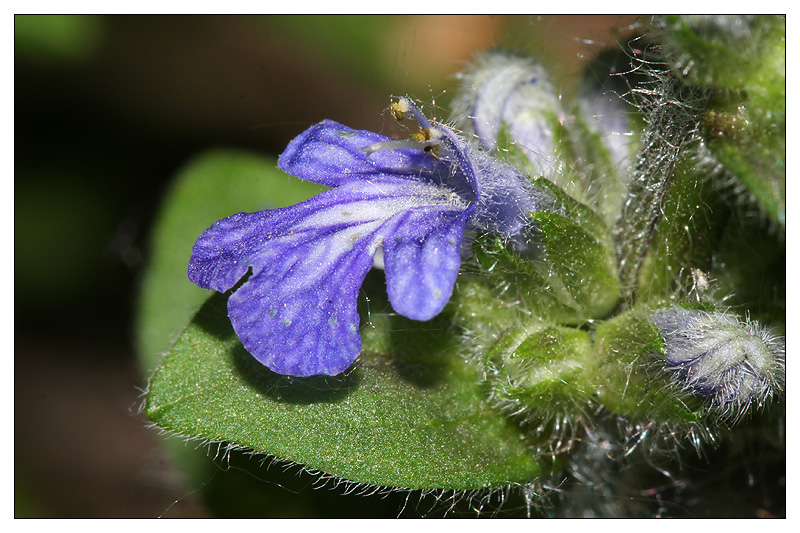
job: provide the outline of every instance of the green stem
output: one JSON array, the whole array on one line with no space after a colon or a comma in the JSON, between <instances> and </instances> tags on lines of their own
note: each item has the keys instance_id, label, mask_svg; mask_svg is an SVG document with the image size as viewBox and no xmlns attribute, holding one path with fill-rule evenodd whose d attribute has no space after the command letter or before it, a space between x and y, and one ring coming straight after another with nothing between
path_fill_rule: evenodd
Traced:
<instances>
[{"instance_id":1,"label":"green stem","mask_svg":"<svg viewBox=\"0 0 800 533\"><path fill-rule=\"evenodd\" d=\"M680 81L665 72L653 88L638 89L638 96L642 98L640 105L646 115L647 125L642 137L642 146L616 233L620 275L623 286L623 295L627 301L635 296L636 281L642 262L651 243L656 227L661 219L663 203L672 183L676 165L685 146L697 133L701 117L708 100L707 90L682 86Z\"/></svg>"}]
</instances>

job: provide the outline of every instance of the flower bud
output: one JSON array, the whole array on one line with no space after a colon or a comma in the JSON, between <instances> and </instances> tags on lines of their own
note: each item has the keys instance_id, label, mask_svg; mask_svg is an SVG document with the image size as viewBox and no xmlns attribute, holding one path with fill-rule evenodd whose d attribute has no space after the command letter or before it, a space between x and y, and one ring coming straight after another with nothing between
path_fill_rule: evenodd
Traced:
<instances>
[{"instance_id":1,"label":"flower bud","mask_svg":"<svg viewBox=\"0 0 800 533\"><path fill-rule=\"evenodd\" d=\"M534 175L550 175L556 165L554 131L563 115L559 99L547 77L546 70L532 59L499 52L489 52L478 58L477 65L460 74L462 88L453 103L454 116L458 126L477 135L482 146L488 151L503 150L508 148L499 140L505 132L527 159Z\"/></svg>"},{"instance_id":2,"label":"flower bud","mask_svg":"<svg viewBox=\"0 0 800 533\"><path fill-rule=\"evenodd\" d=\"M538 322L507 330L487 353L484 364L488 370L486 374L490 376L490 402L503 412L518 419L534 432L534 441L549 451L555 451L571 446L574 427L591 409L590 399L593 392L591 381L585 372L593 357L591 335L582 329L550 325Z\"/></svg>"},{"instance_id":3,"label":"flower bud","mask_svg":"<svg viewBox=\"0 0 800 533\"><path fill-rule=\"evenodd\" d=\"M733 314L715 311L711 312L671 307L657 310L651 314L651 320L658 328L663 340L665 350L664 357L665 367L685 390L703 397L735 418L741 416L751 404L762 405L773 395L783 390L785 377L785 341L771 334L769 330L750 320L743 321Z\"/></svg>"}]
</instances>

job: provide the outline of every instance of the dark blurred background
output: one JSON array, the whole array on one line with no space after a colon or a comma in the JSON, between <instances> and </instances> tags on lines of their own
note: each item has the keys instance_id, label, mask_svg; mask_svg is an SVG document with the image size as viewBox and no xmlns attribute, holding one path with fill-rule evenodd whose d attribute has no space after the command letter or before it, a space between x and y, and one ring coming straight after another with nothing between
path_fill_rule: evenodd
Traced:
<instances>
[{"instance_id":1,"label":"dark blurred background","mask_svg":"<svg viewBox=\"0 0 800 533\"><path fill-rule=\"evenodd\" d=\"M14 446L15 516L22 517L198 517L219 515L200 490L205 484L190 480L172 465L159 436L138 411L147 371L137 365L133 327L137 288L146 260L151 220L172 177L189 159L211 148L238 148L276 156L297 133L326 117L353 127L381 131L389 95L407 94L442 107L440 118L446 117L449 94L456 85L453 75L478 51L500 45L533 53L553 66L558 86L569 92L569 78L593 55L636 21L634 16L408 16L15 16L14 337ZM296 502L282 508L281 500L264 503L264 516L292 516L302 511ZM337 516L336 498L325 503L309 502L305 516ZM297 489L270 481L248 476L256 484L271 484L291 497L308 499L305 479ZM396 515L404 498L383 500L376 514ZM351 506L374 506L360 499Z\"/></svg>"}]
</instances>

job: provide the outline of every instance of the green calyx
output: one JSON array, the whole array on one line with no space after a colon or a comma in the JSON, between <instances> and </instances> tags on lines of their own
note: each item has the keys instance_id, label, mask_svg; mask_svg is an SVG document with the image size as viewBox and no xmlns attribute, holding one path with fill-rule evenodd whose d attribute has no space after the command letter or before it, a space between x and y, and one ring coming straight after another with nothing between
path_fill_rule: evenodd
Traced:
<instances>
[{"instance_id":1,"label":"green calyx","mask_svg":"<svg viewBox=\"0 0 800 533\"><path fill-rule=\"evenodd\" d=\"M534 316L560 323L577 324L608 314L616 305L621 290L611 237L602 219L588 207L574 200L547 180L539 179L534 184L549 191L561 207L558 213L541 211L531 213L527 230L531 236L529 249L520 254L500 237L485 236L479 239L475 248L478 262L487 276L501 280Z\"/></svg>"},{"instance_id":2,"label":"green calyx","mask_svg":"<svg viewBox=\"0 0 800 533\"><path fill-rule=\"evenodd\" d=\"M597 401L610 411L622 416L632 422L649 422L654 421L676 423L695 422L704 416L706 407L703 401L684 392L669 381L667 373L662 372L663 365L661 355L665 350L661 337L656 327L647 319L647 308L635 308L598 325L594 337L595 365L586 371L593 376Z\"/></svg>"},{"instance_id":3,"label":"green calyx","mask_svg":"<svg viewBox=\"0 0 800 533\"><path fill-rule=\"evenodd\" d=\"M553 418L576 417L585 411L587 399L591 396L591 389L586 385L584 370L589 366L592 356L592 343L590 334L586 331L570 327L541 324L531 325L508 330L493 347L487 351L484 364L491 369L489 373L493 376L491 402L503 410L515 414L527 423L540 424Z\"/></svg>"}]
</instances>

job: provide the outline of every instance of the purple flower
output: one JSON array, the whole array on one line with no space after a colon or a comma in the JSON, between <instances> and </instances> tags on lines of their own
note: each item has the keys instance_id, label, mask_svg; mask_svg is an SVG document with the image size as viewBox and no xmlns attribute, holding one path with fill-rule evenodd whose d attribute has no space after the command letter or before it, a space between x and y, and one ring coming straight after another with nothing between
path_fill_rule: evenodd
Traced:
<instances>
[{"instance_id":1,"label":"purple flower","mask_svg":"<svg viewBox=\"0 0 800 533\"><path fill-rule=\"evenodd\" d=\"M375 133L355 130L326 119L294 139L279 158L279 168L295 176L333 188L298 205L255 213L240 213L214 223L195 243L188 269L189 279L201 287L223 292L232 288L252 269L250 277L229 297L228 308L233 327L246 349L263 364L279 374L298 376L343 373L357 357L361 348L357 302L358 292L378 252L382 251L389 300L397 313L415 320L427 320L438 314L449 300L460 266L464 235L467 230L494 231L510 239L520 234L531 211L552 207L552 201L545 193L533 191L527 181L515 170L470 147L445 126L429 123L409 100L403 98L391 108L398 117L411 112L421 125L417 140L396 141Z\"/></svg>"}]
</instances>

